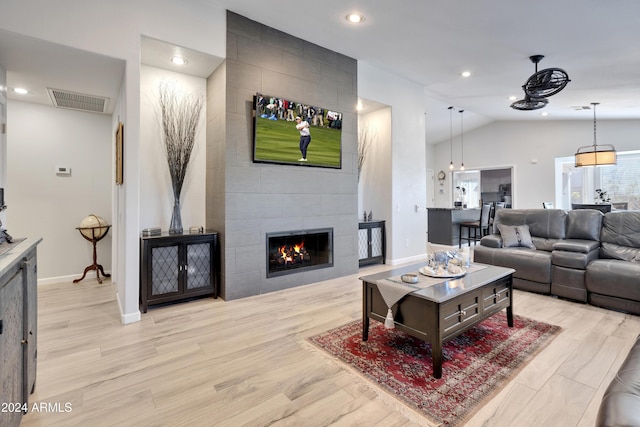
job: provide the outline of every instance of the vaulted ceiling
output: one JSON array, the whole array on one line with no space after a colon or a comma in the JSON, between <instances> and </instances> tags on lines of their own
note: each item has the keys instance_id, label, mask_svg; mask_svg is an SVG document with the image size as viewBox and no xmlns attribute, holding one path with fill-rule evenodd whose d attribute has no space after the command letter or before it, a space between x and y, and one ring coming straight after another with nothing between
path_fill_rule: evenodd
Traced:
<instances>
[{"instance_id":1,"label":"vaulted ceiling","mask_svg":"<svg viewBox=\"0 0 640 427\"><path fill-rule=\"evenodd\" d=\"M334 0L304 4L289 1L257 2L250 0L212 0L239 14L404 77L424 87L425 111L434 125L433 133L427 135L428 142L438 142L448 137L449 121L448 105L465 110L465 124L472 126L499 120L593 120L593 112L582 108L598 101L598 119L640 119L640 15L640 2L633 0L606 2L595 0L493 0L471 1L399 0L338 1ZM511 108L509 96L524 99L522 85L536 70L529 57L538 54L546 56L538 65L539 70L555 67L564 69L571 80L564 90L549 98L546 108L533 111L518 111ZM344 17L353 11L365 15L364 23L350 24ZM461 76L462 71L471 71L468 79Z\"/></svg>"},{"instance_id":2,"label":"vaulted ceiling","mask_svg":"<svg viewBox=\"0 0 640 427\"><path fill-rule=\"evenodd\" d=\"M633 0L606 2L599 0L539 0L535 2L520 0L445 1L425 0L346 0L325 0L320 2L233 0L199 0L210 2L267 25L401 76L423 87L426 114L430 117L427 142L433 143L446 139L449 134L449 105L466 110L465 123L469 128L493 121L512 120L592 120L593 112L582 108L599 101L598 119L640 119L640 2ZM1 31L0 36L0 61L8 70L9 86L15 86L23 81L34 81L44 88L49 87L109 97L116 96L125 66L121 61ZM564 90L551 97L546 108L533 111L518 111L509 107L512 102L508 97L525 98L522 86L536 68L528 57L538 54L546 56L538 65L539 70L555 67L564 69L571 80ZM351 25L344 17L351 12L363 13L365 22ZM461 77L462 71L470 71L470 77ZM60 54L70 61L59 61Z\"/></svg>"}]
</instances>

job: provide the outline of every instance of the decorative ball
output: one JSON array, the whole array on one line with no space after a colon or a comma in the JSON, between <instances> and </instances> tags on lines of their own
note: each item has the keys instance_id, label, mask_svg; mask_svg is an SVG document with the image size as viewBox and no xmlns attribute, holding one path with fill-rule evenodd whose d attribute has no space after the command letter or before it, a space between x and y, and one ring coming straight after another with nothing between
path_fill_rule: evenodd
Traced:
<instances>
[{"instance_id":1,"label":"decorative ball","mask_svg":"<svg viewBox=\"0 0 640 427\"><path fill-rule=\"evenodd\" d=\"M91 214L82 220L79 227L81 228L80 232L89 240L95 236L96 239L99 239L105 235L108 231L108 223L101 217L97 216L93 214Z\"/></svg>"}]
</instances>

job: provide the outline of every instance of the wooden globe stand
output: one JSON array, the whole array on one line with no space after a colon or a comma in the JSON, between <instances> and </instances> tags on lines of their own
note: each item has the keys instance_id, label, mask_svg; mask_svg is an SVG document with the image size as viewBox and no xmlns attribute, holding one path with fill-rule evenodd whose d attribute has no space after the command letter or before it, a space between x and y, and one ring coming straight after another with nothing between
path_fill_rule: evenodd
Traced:
<instances>
[{"instance_id":1,"label":"wooden globe stand","mask_svg":"<svg viewBox=\"0 0 640 427\"><path fill-rule=\"evenodd\" d=\"M102 266L97 263L97 256L96 245L98 241L99 241L107 235L111 225L100 225L93 227L76 227L77 230L79 230L82 236L93 244L93 264L85 268L83 275L81 278L73 280L73 283L77 283L84 279L87 273L92 270L96 270L96 274L98 283L102 284L102 280L100 277L100 273L106 278L111 276L110 274L106 274ZM96 230L102 229L106 227L106 231L102 235L96 236ZM82 232L87 230L91 230L91 237L87 236Z\"/></svg>"}]
</instances>

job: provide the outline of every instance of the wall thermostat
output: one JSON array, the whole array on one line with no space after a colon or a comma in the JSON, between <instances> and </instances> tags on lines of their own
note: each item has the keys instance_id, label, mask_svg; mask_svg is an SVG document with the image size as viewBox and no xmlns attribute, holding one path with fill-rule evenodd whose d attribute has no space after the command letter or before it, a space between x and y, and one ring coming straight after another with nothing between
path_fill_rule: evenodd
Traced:
<instances>
[{"instance_id":1,"label":"wall thermostat","mask_svg":"<svg viewBox=\"0 0 640 427\"><path fill-rule=\"evenodd\" d=\"M71 168L63 166L57 166L56 165L55 170L56 175L61 176L71 176Z\"/></svg>"}]
</instances>

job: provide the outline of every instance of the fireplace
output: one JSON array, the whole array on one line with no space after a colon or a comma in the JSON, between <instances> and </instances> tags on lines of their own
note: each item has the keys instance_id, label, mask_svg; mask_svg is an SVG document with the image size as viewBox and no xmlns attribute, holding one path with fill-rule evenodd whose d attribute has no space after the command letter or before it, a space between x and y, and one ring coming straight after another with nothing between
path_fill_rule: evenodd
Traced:
<instances>
[{"instance_id":1,"label":"fireplace","mask_svg":"<svg viewBox=\"0 0 640 427\"><path fill-rule=\"evenodd\" d=\"M304 230L271 233L267 233L266 237L267 265L267 278L333 266L333 228Z\"/></svg>"}]
</instances>

